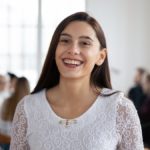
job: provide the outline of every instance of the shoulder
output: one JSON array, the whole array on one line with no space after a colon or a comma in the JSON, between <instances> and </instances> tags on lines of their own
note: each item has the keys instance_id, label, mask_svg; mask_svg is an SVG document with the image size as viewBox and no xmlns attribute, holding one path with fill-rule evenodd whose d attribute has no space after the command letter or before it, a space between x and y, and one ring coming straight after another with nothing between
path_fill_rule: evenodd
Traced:
<instances>
[{"instance_id":1,"label":"shoulder","mask_svg":"<svg viewBox=\"0 0 150 150\"><path fill-rule=\"evenodd\" d=\"M18 104L16 110L16 112L24 115L29 119L29 118L33 118L34 114L38 111L39 112L43 112L41 111L45 110L45 102L44 104L43 99L45 99L45 90L47 89L44 89L34 94L28 95L23 98Z\"/></svg>"},{"instance_id":2,"label":"shoulder","mask_svg":"<svg viewBox=\"0 0 150 150\"><path fill-rule=\"evenodd\" d=\"M137 111L132 101L124 96L124 93L122 96L121 94L119 98L118 96L118 99L116 103L116 106L117 118L120 116L124 118L126 120L128 118L134 118L136 117L137 119Z\"/></svg>"},{"instance_id":3,"label":"shoulder","mask_svg":"<svg viewBox=\"0 0 150 150\"><path fill-rule=\"evenodd\" d=\"M26 112L30 111L28 110L34 107L37 107L37 105L40 106L41 104L41 100L45 98L45 90L47 89L44 89L34 94L31 94L26 96L22 99L20 101L17 106L18 111L20 109L25 110L25 112Z\"/></svg>"},{"instance_id":4,"label":"shoulder","mask_svg":"<svg viewBox=\"0 0 150 150\"><path fill-rule=\"evenodd\" d=\"M100 94L101 95L106 99L116 100L125 95L124 94L124 93L113 89L103 88Z\"/></svg>"},{"instance_id":5,"label":"shoulder","mask_svg":"<svg viewBox=\"0 0 150 150\"><path fill-rule=\"evenodd\" d=\"M102 94L106 95L105 99L109 99L112 103L113 100L116 104L125 105L133 105L133 103L130 99L126 98L123 92L110 89L104 88L103 89L101 92L101 94Z\"/></svg>"},{"instance_id":6,"label":"shoulder","mask_svg":"<svg viewBox=\"0 0 150 150\"><path fill-rule=\"evenodd\" d=\"M21 101L24 101L24 103L28 103L32 101L36 101L44 97L45 95L45 90L47 89L44 89L34 94L31 94L24 97Z\"/></svg>"}]
</instances>

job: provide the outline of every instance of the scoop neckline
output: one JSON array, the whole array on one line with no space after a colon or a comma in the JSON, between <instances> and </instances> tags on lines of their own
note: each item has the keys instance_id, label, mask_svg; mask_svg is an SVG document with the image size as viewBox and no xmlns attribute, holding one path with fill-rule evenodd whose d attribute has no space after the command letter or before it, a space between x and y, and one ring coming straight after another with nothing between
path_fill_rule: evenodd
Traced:
<instances>
[{"instance_id":1,"label":"scoop neckline","mask_svg":"<svg viewBox=\"0 0 150 150\"><path fill-rule=\"evenodd\" d=\"M54 117L58 119L59 120L77 120L81 118L83 118L83 117L88 115L91 110L92 112L92 110L98 101L98 100L100 96L101 95L98 95L94 102L84 113L79 116L75 118L69 119L63 118L57 115L53 110L51 106L46 97L46 89L44 89L43 93L44 97L45 102L46 100L46 105L47 105L49 110L50 110ZM99 93L103 93L103 92L105 88L102 88L101 92Z\"/></svg>"}]
</instances>

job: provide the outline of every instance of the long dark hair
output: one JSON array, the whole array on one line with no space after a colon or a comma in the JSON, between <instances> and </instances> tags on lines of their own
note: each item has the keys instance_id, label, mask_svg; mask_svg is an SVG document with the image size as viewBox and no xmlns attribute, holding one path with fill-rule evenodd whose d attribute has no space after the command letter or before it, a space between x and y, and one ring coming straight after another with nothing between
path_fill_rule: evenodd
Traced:
<instances>
[{"instance_id":1,"label":"long dark hair","mask_svg":"<svg viewBox=\"0 0 150 150\"><path fill-rule=\"evenodd\" d=\"M30 94L30 86L28 80L24 77L20 77L22 78L18 78L15 86L15 90L11 97L5 100L2 105L1 111L1 115L2 119L8 121L8 120L11 121L13 120L14 115L16 107L19 101L25 96Z\"/></svg>"},{"instance_id":2,"label":"long dark hair","mask_svg":"<svg viewBox=\"0 0 150 150\"><path fill-rule=\"evenodd\" d=\"M47 89L55 86L59 84L59 80L60 74L56 65L55 59L55 54L59 39L62 32L66 27L68 24L74 21L82 21L87 23L90 25L91 25L95 32L100 43L100 50L102 50L105 48L107 48L106 43L106 41L104 33L101 27L97 21L92 17L87 14L88 13L83 12L80 12L73 14L64 19L58 26L55 31L52 38L48 51L45 62L43 67L42 72L39 79L37 84L35 88L31 94L33 94L45 88ZM91 74L90 82L91 84L92 89L98 93L97 87L103 88L103 87L107 88L112 89L112 85L111 84L109 68L108 61L108 57L107 55L102 65L100 66L95 65Z\"/></svg>"}]
</instances>

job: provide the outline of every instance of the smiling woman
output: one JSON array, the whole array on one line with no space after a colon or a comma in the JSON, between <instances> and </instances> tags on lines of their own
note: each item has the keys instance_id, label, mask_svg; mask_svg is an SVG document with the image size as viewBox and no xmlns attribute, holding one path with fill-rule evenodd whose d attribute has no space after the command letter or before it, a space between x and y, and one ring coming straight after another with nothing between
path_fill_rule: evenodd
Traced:
<instances>
[{"instance_id":1,"label":"smiling woman","mask_svg":"<svg viewBox=\"0 0 150 150\"><path fill-rule=\"evenodd\" d=\"M58 69L60 73L60 79L61 77L72 78L77 78L86 77L88 82L90 78L91 73L96 63L101 62L101 63L105 60L107 50L105 49L104 49L100 51L100 44L96 36L96 34L92 27L92 26L85 22L78 21L74 21L69 24L62 32L60 36L60 39L57 46L56 51L55 58ZM100 66L100 63L96 65ZM63 66L65 65L66 67ZM69 69L72 68L74 69Z\"/></svg>"},{"instance_id":2,"label":"smiling woman","mask_svg":"<svg viewBox=\"0 0 150 150\"><path fill-rule=\"evenodd\" d=\"M66 18L59 24L54 33L43 68L42 72L37 85L31 95L27 96L21 100L17 107L13 123L13 131L10 150L23 149L28 149L33 150L37 149L42 150L50 149L65 150L101 150L128 150L130 149L143 150L143 146L140 122L135 108L132 102L124 97L123 93L112 90L108 62L106 42L104 34L100 26L96 20L83 11L72 15Z\"/></svg>"}]
</instances>

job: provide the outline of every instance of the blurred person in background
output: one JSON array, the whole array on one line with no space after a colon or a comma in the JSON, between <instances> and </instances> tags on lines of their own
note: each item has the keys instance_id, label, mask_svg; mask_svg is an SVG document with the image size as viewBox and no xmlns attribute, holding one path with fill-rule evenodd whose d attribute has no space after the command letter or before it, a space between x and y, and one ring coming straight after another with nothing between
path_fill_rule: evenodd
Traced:
<instances>
[{"instance_id":1,"label":"blurred person in background","mask_svg":"<svg viewBox=\"0 0 150 150\"><path fill-rule=\"evenodd\" d=\"M150 147L150 74L145 74L142 79L142 88L144 93L148 95L147 96L139 112L139 117L142 125L143 137L143 141L149 145L149 149Z\"/></svg>"},{"instance_id":2,"label":"blurred person in background","mask_svg":"<svg viewBox=\"0 0 150 150\"><path fill-rule=\"evenodd\" d=\"M12 94L14 92L16 83L18 78L15 74L9 72L7 73L10 78L9 89L10 93Z\"/></svg>"},{"instance_id":3,"label":"blurred person in background","mask_svg":"<svg viewBox=\"0 0 150 150\"><path fill-rule=\"evenodd\" d=\"M142 88L144 93L148 95L147 96L139 112L139 116L140 116L141 123L148 123L149 122L150 124L150 74L147 74L143 76L142 83Z\"/></svg>"},{"instance_id":4,"label":"blurred person in background","mask_svg":"<svg viewBox=\"0 0 150 150\"><path fill-rule=\"evenodd\" d=\"M9 94L7 90L5 89L7 89L7 85L8 81L7 77L3 75L0 75L0 107L4 99L8 98L9 96Z\"/></svg>"},{"instance_id":5,"label":"blurred person in background","mask_svg":"<svg viewBox=\"0 0 150 150\"><path fill-rule=\"evenodd\" d=\"M146 94L144 94L141 86L142 75L146 72L145 71L143 68L138 68L136 72L135 79L134 77L135 86L130 89L128 95L129 98L133 101L135 106L137 110L138 111L139 111L143 103L146 98Z\"/></svg>"},{"instance_id":6,"label":"blurred person in background","mask_svg":"<svg viewBox=\"0 0 150 150\"><path fill-rule=\"evenodd\" d=\"M14 115L16 107L19 101L25 96L29 94L30 94L30 88L28 80L24 77L21 77L20 79L19 77L16 83L16 87L14 92L11 97L5 100L4 101L0 110L0 141L1 147L5 150L5 149L9 149L9 144L4 144L6 143L10 143L11 132L12 128L12 122Z\"/></svg>"}]
</instances>

